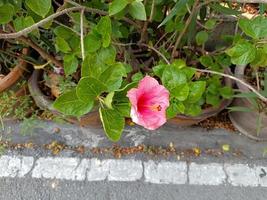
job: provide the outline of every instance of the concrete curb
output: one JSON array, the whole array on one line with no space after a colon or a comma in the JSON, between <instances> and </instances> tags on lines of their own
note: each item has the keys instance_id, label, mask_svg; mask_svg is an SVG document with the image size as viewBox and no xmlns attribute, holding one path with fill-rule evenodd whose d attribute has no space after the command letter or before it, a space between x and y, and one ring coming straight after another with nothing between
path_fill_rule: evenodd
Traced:
<instances>
[{"instance_id":1,"label":"concrete curb","mask_svg":"<svg viewBox=\"0 0 267 200\"><path fill-rule=\"evenodd\" d=\"M58 142L71 147L82 146L88 149L97 148L113 147L115 145L126 147L134 147L142 144L155 147L169 147L171 145L176 149L180 151L198 148L203 151L202 152L201 156L193 159L204 160L208 159L211 162L218 162L232 160L240 161L244 160L258 161L265 160L264 152L267 148L267 142L258 142L251 140L244 136L239 134L220 129L216 129L208 131L198 127L177 127L167 126L155 131L149 131L138 126L130 127L126 127L121 139L118 143L114 143L108 140L101 128L79 127L68 124L61 124L50 122L37 121L32 127L27 126L25 135L25 127L23 128L21 123L6 122L4 131L0 131L0 135L2 140L20 144L31 142L37 146L42 146L45 144L49 144L54 141ZM51 156L51 152L47 152L42 149L38 149L38 153L35 148L33 151L29 150L20 150L19 153L25 155L36 157L36 153L39 156ZM69 151L62 151L59 156L81 156ZM222 150L222 146L226 144L231 148L226 152ZM94 157L95 155L89 154L85 154L84 157ZM20 134L24 128L24 135ZM54 130L59 130L59 133L58 133ZM186 157L185 161L189 161Z\"/></svg>"}]
</instances>

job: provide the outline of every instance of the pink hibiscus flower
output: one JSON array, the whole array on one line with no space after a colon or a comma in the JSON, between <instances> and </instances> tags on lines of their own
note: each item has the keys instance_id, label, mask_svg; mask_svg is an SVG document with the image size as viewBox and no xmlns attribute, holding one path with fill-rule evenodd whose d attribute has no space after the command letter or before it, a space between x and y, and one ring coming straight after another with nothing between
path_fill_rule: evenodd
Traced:
<instances>
[{"instance_id":1,"label":"pink hibiscus flower","mask_svg":"<svg viewBox=\"0 0 267 200\"><path fill-rule=\"evenodd\" d=\"M154 130L158 128L163 125L166 121L166 110L169 105L169 91L163 86L159 84L157 80L149 76L145 76L139 83L138 88L134 88L128 91L127 96L129 98L131 105L131 117L133 121L137 124L142 126L150 130Z\"/></svg>"}]
</instances>

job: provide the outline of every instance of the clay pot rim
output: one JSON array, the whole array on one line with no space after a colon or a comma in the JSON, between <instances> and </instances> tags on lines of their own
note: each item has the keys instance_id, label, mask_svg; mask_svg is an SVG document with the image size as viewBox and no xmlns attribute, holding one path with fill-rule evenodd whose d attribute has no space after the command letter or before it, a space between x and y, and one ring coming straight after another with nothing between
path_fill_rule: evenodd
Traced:
<instances>
[{"instance_id":1,"label":"clay pot rim","mask_svg":"<svg viewBox=\"0 0 267 200\"><path fill-rule=\"evenodd\" d=\"M52 112L53 114L58 115L65 116L64 114L60 112L53 108L53 101L46 96L41 90L38 85L38 81L39 81L43 72L43 70L41 69L35 69L32 74L32 75L28 81L28 87L31 95L35 102L38 107L44 110L48 110ZM79 118L70 116L66 116L65 120L71 123L80 125L80 123L78 119L82 120L86 120L86 119L91 117L92 114L96 113L97 110L94 110L93 108L93 110L86 114L80 117Z\"/></svg>"},{"instance_id":2,"label":"clay pot rim","mask_svg":"<svg viewBox=\"0 0 267 200\"><path fill-rule=\"evenodd\" d=\"M4 78L0 79L0 92L2 92L14 85L21 77L26 68L28 64L27 62L21 59L19 59L19 61L17 65L6 75L5 74ZM27 55L29 51L29 49L27 48L23 48L22 50L22 54Z\"/></svg>"}]
</instances>

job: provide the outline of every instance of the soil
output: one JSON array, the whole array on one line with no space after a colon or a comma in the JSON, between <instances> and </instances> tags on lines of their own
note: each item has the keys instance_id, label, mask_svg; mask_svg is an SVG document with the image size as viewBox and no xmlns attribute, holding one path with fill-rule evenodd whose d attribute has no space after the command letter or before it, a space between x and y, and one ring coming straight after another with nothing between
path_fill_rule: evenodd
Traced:
<instances>
[{"instance_id":1,"label":"soil","mask_svg":"<svg viewBox=\"0 0 267 200\"><path fill-rule=\"evenodd\" d=\"M52 141L51 143L40 146L35 144L31 142L23 143L13 143L9 141L0 141L0 146L2 150L7 149L15 150L32 149L43 149L49 151L54 155L58 155L61 151L66 150L72 151L78 154L82 155L89 152L95 155L99 155L112 156L116 158L121 158L126 156L140 154L144 154L153 157L175 157L177 160L184 159L191 157L192 158L201 156L222 157L226 155L230 155L234 157L242 157L243 153L239 149L231 148L231 150L227 150L222 147L202 149L197 147L193 148L183 149L175 148L174 144L171 142L168 146L164 147L160 146L152 146L143 144L136 146L130 146L126 147L117 145L114 145L109 147L105 147L87 148L83 146L69 146L63 143L56 141Z\"/></svg>"},{"instance_id":2,"label":"soil","mask_svg":"<svg viewBox=\"0 0 267 200\"><path fill-rule=\"evenodd\" d=\"M234 127L229 118L228 113L226 110L224 110L216 116L211 117L197 124L196 126L201 126L203 128L210 130L216 128L221 128L229 131L234 132L236 131L235 127Z\"/></svg>"},{"instance_id":3,"label":"soil","mask_svg":"<svg viewBox=\"0 0 267 200\"><path fill-rule=\"evenodd\" d=\"M259 12L259 4L257 3L247 3L243 4L243 6L241 5L242 7L241 10L243 13L256 14L260 13ZM240 4L236 3L233 3L231 4L234 9L237 9Z\"/></svg>"},{"instance_id":4,"label":"soil","mask_svg":"<svg viewBox=\"0 0 267 200\"><path fill-rule=\"evenodd\" d=\"M259 4L256 4L249 3L245 4L242 11L245 12L249 13L250 14L257 14L259 10Z\"/></svg>"},{"instance_id":5,"label":"soil","mask_svg":"<svg viewBox=\"0 0 267 200\"><path fill-rule=\"evenodd\" d=\"M44 94L52 100L53 100L57 99L52 95L51 90L51 88L47 86L46 81L44 80L40 81L38 83L39 88L41 89Z\"/></svg>"}]
</instances>

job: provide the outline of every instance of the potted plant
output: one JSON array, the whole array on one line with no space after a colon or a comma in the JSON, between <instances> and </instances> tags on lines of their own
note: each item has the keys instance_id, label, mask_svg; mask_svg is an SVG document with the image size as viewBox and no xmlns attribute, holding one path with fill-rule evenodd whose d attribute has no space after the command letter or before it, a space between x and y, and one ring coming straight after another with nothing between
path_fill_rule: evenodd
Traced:
<instances>
[{"instance_id":1,"label":"potted plant","mask_svg":"<svg viewBox=\"0 0 267 200\"><path fill-rule=\"evenodd\" d=\"M40 61L45 64L36 66L33 75L29 81L29 89L36 103L40 107L65 116L69 119L78 118L77 122L90 114L97 118L98 113L106 134L111 140L116 141L120 138L125 124L125 118L131 117L134 122L148 129L153 130L160 127L167 121L178 121L178 125L196 123L219 112L230 103L232 94L230 76L227 69L229 57L221 51L207 52L206 46L207 38L217 24L216 20L211 19L213 15L202 13L206 8L207 2L199 1L127 1L115 0L109 3L103 2L92 2L78 3L68 0L61 4L56 1L46 0L47 4L40 6L40 1L23 1L18 10L5 17L6 21L2 23L7 25L7 30L12 32L0 34L0 38L16 39L28 45L40 55ZM221 4L216 2L209 5L218 13L222 10ZM5 7L16 8L14 4L8 3ZM13 18L18 21L12 25L8 24ZM20 10L26 11L27 16L21 15ZM193 34L184 34L188 32Z\"/></svg>"},{"instance_id":2,"label":"potted plant","mask_svg":"<svg viewBox=\"0 0 267 200\"><path fill-rule=\"evenodd\" d=\"M266 108L267 104L266 81L266 68L267 64L266 55L267 55L266 48L266 39L267 35L266 31L267 23L267 19L263 16L258 16L250 20L245 18L240 18L238 23L240 28L246 35L246 37L236 36L232 47L226 50L226 52L231 58L231 62L236 65L235 70L235 74L238 91L242 93L236 95L236 97L231 108L230 118L232 122L239 131L251 138L259 141L267 139L267 125Z\"/></svg>"}]
</instances>

